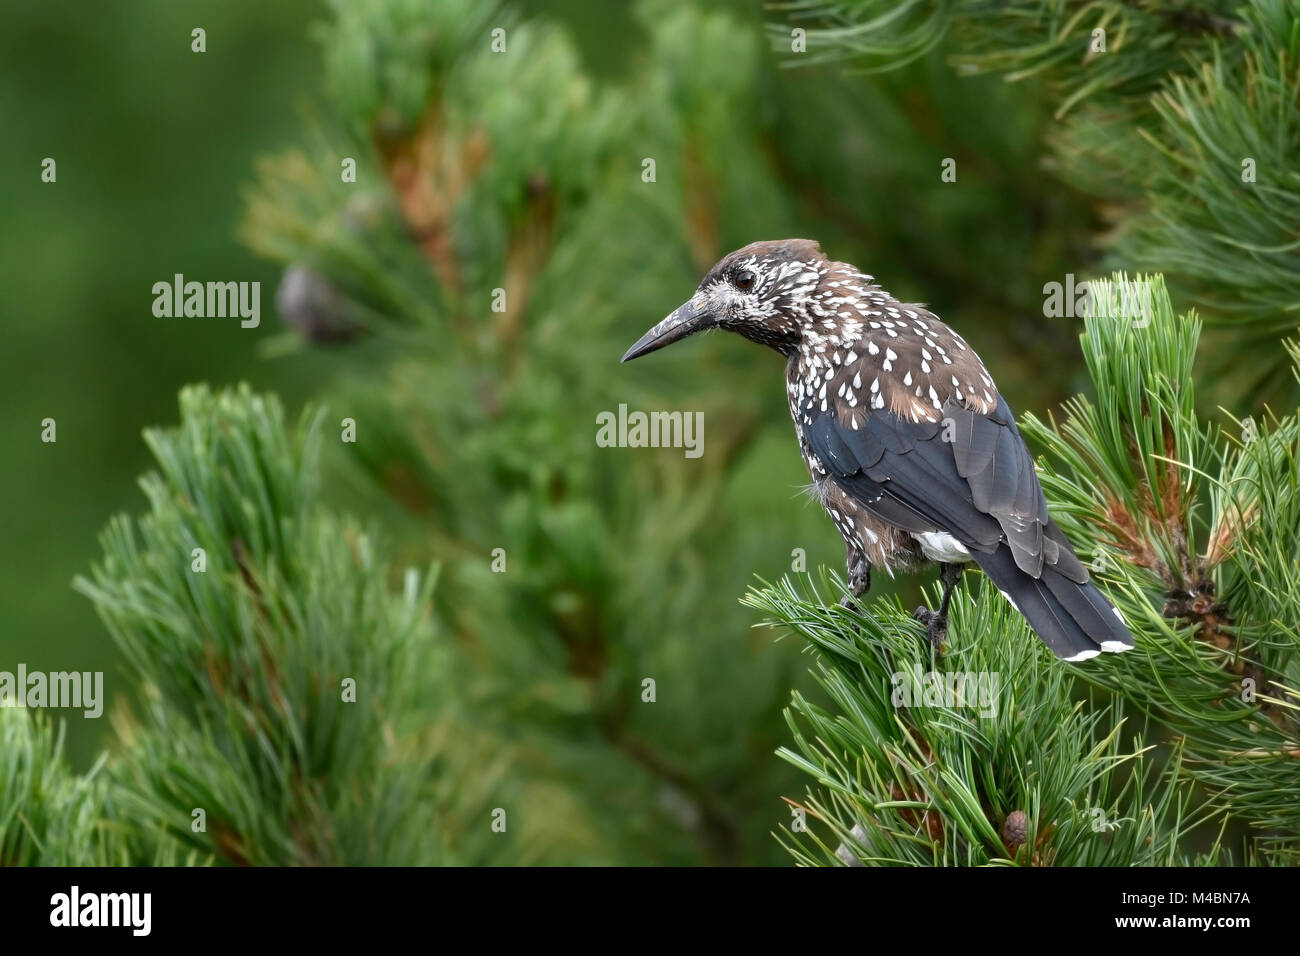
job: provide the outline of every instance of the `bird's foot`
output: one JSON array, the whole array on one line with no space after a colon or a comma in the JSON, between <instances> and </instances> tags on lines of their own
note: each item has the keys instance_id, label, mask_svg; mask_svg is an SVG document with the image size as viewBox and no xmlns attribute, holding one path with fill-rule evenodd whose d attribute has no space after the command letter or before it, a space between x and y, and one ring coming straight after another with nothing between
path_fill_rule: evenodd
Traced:
<instances>
[{"instance_id":1,"label":"bird's foot","mask_svg":"<svg viewBox=\"0 0 1300 956\"><path fill-rule=\"evenodd\" d=\"M845 594L839 601L840 606L844 607L858 614L863 614L862 609L853 596Z\"/></svg>"},{"instance_id":2,"label":"bird's foot","mask_svg":"<svg viewBox=\"0 0 1300 956\"><path fill-rule=\"evenodd\" d=\"M925 626L928 640L936 650L942 650L948 632L948 616L921 606L914 611L913 617Z\"/></svg>"}]
</instances>

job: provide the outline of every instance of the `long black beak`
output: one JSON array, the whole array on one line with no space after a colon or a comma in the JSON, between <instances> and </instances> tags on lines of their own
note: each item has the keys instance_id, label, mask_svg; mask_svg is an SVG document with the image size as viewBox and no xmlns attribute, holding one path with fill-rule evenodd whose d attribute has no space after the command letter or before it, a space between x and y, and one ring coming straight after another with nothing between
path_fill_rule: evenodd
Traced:
<instances>
[{"instance_id":1,"label":"long black beak","mask_svg":"<svg viewBox=\"0 0 1300 956\"><path fill-rule=\"evenodd\" d=\"M696 311L693 300L689 300L643 335L625 354L620 361L624 363L664 347L703 329L710 327L713 323L713 316L706 310Z\"/></svg>"}]
</instances>

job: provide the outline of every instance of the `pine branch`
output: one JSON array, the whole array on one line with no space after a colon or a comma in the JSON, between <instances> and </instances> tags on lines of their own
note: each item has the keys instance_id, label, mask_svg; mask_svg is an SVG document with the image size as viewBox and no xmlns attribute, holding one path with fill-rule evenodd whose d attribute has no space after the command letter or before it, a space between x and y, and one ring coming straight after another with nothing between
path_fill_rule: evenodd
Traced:
<instances>
[{"instance_id":1,"label":"pine branch","mask_svg":"<svg viewBox=\"0 0 1300 956\"><path fill-rule=\"evenodd\" d=\"M1190 861L1183 839L1212 815L1195 810L1176 749L1163 772L1154 748L1134 739L1131 750L1122 750L1123 720L1115 703L1076 700L1074 670L1053 659L982 576L952 608L949 650L939 659L932 654L922 629L896 601L877 600L860 616L833 602L840 583L831 582L832 595L800 595L788 580L750 593L745 603L800 634L820 650L816 675L831 704L828 708L796 693L787 715L795 743L780 754L815 779L818 787L793 805L826 829L790 827L782 839L798 861L811 865L1170 865ZM1217 859L1217 843L1207 859Z\"/></svg>"},{"instance_id":2,"label":"pine branch","mask_svg":"<svg viewBox=\"0 0 1300 956\"><path fill-rule=\"evenodd\" d=\"M1059 125L1048 137L1055 151L1053 165L1062 184L1098 195L1113 226L1104 239L1114 268L1159 270L1214 324L1231 331L1234 349L1214 378L1237 388L1294 395L1277 339L1300 322L1300 187L1291 168L1300 146L1300 4L1293 0L1194 3L1041 0L1013 3L889 4L878 0L817 1L774 5L785 19L768 27L778 49L789 51L791 24L810 23L807 54L786 55L793 65L840 59L875 70L897 68L946 41L954 67L965 73L997 73L1012 82L1034 77L1052 91ZM1256 361L1240 363L1241 348L1250 346Z\"/></svg>"},{"instance_id":3,"label":"pine branch","mask_svg":"<svg viewBox=\"0 0 1300 956\"><path fill-rule=\"evenodd\" d=\"M1093 569L1108 582L1123 613L1141 635L1135 651L1086 675L1122 694L1184 739L1190 775L1208 787L1220 807L1256 828L1256 841L1276 828L1287 832L1268 851L1293 853L1300 816L1290 795L1300 783L1299 721L1300 613L1296 581L1300 568L1291 545L1300 517L1290 495L1300 482L1295 414L1271 425L1237 422L1242 438L1226 437L1199 417L1192 401L1191 370L1200 325L1193 318L1176 319L1161 281L1126 282L1121 278L1097 299L1102 308L1088 318L1083 344L1096 390L1096 401L1080 398L1067 405L1068 418L1057 427L1027 415L1024 431L1048 451L1043 489L1057 505L1058 520L1075 543L1093 542ZM1134 312L1113 305L1150 290L1148 325L1134 325Z\"/></svg>"},{"instance_id":4,"label":"pine branch","mask_svg":"<svg viewBox=\"0 0 1300 956\"><path fill-rule=\"evenodd\" d=\"M1246 27L1235 44L1218 44L1191 75L1173 76L1151 103L1160 121L1154 132L1138 130L1151 146L1140 153L1147 164L1140 181L1149 207L1131 223L1115 249L1115 257L1142 268L1163 269L1178 277L1181 292L1194 297L1237 337L1249 337L1269 350L1268 374L1241 375L1228 361L1217 364L1215 372L1226 372L1245 389L1277 384L1278 376L1291 377L1275 341L1300 325L1300 182L1294 169L1300 135L1300 4L1273 1L1246 7Z\"/></svg>"},{"instance_id":5,"label":"pine branch","mask_svg":"<svg viewBox=\"0 0 1300 956\"><path fill-rule=\"evenodd\" d=\"M788 51L790 24L808 22L816 25L806 34L813 62L840 59L872 71L897 68L952 37L955 65L965 73L997 72L1012 80L1045 75L1061 94L1058 116L1099 93L1138 105L1159 86L1166 75L1183 67L1185 57L1205 53L1216 39L1232 37L1244 28L1237 4L1221 0L1193 3L1045 0L992 4L972 1L892 4L880 0L798 0L769 6L790 21L769 25L774 41ZM1104 44L1097 44L1097 31L1104 32Z\"/></svg>"},{"instance_id":6,"label":"pine branch","mask_svg":"<svg viewBox=\"0 0 1300 956\"><path fill-rule=\"evenodd\" d=\"M400 594L390 593L380 548L371 536L316 504L322 422L318 414L289 428L278 403L244 389L214 394L201 387L182 391L180 427L145 434L160 469L141 481L152 508L142 519L116 518L103 535L104 560L75 586L93 601L145 698L143 713L118 728L127 745L113 772L120 788L114 795L140 844L174 842L212 860L242 864L428 863L459 860L466 825L456 813L482 796L478 788L442 776L464 768L464 752L434 750L429 739L450 714L433 706L446 691L427 611L434 576L407 571ZM492 780L491 760L478 779Z\"/></svg>"},{"instance_id":7,"label":"pine branch","mask_svg":"<svg viewBox=\"0 0 1300 956\"><path fill-rule=\"evenodd\" d=\"M8 705L0 708L0 866L76 866L121 864L125 855L121 834L107 822L102 762L82 777L71 772L62 755L63 730L55 730L49 721Z\"/></svg>"}]
</instances>

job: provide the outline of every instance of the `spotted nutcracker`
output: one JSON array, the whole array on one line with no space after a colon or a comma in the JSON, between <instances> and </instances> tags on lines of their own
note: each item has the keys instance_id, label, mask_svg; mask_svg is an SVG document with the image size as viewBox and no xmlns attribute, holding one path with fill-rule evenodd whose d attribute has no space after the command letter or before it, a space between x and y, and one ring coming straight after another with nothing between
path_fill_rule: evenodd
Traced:
<instances>
[{"instance_id":1,"label":"spotted nutcracker","mask_svg":"<svg viewBox=\"0 0 1300 956\"><path fill-rule=\"evenodd\" d=\"M1117 611L1098 590L1049 513L1033 464L1009 408L977 355L962 338L921 305L901 303L853 265L828 260L814 240L790 239L754 243L724 257L705 277L692 298L651 329L622 356L625 363L702 330L722 327L785 355L787 393L801 451L821 501L846 542L849 589L855 597L868 591L872 565L893 571L937 561L944 590L939 609L915 611L936 647L946 638L950 599L966 562L974 560L1056 655L1071 662L1132 648L1133 639Z\"/></svg>"}]
</instances>

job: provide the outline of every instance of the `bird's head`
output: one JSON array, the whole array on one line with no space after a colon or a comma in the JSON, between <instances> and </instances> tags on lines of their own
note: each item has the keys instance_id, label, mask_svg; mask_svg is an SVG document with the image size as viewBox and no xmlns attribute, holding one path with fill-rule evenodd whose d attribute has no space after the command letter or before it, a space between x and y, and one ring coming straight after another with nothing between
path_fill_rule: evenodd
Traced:
<instances>
[{"instance_id":1,"label":"bird's head","mask_svg":"<svg viewBox=\"0 0 1300 956\"><path fill-rule=\"evenodd\" d=\"M691 298L644 334L621 359L625 363L700 331L716 328L728 329L788 355L798 347L807 317L806 300L817 288L829 265L817 242L803 238L752 243L723 257L704 278Z\"/></svg>"}]
</instances>

